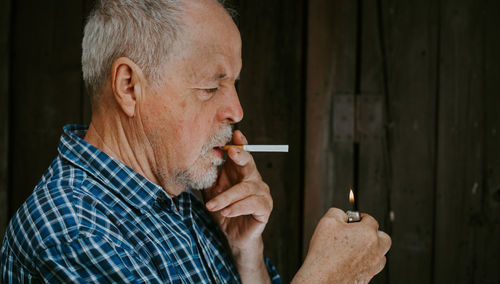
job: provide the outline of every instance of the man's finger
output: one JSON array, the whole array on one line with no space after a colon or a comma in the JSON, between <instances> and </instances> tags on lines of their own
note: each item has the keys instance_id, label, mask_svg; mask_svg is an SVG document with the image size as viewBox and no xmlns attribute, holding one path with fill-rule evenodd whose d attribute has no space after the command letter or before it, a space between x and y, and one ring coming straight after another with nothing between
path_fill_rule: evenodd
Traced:
<instances>
[{"instance_id":1,"label":"man's finger","mask_svg":"<svg viewBox=\"0 0 500 284\"><path fill-rule=\"evenodd\" d=\"M387 262L385 255L378 263L374 268L374 275L375 275L381 272L385 266L386 264L386 260Z\"/></svg>"},{"instance_id":2,"label":"man's finger","mask_svg":"<svg viewBox=\"0 0 500 284\"><path fill-rule=\"evenodd\" d=\"M378 231L378 232L380 247L382 250L382 254L385 255L391 247L392 241L389 235L382 231Z\"/></svg>"},{"instance_id":3,"label":"man's finger","mask_svg":"<svg viewBox=\"0 0 500 284\"><path fill-rule=\"evenodd\" d=\"M226 217L234 217L248 215L253 215L254 218L260 222L267 223L272 208L265 199L261 196L254 195L236 202L225 208L221 212L221 214Z\"/></svg>"},{"instance_id":4,"label":"man's finger","mask_svg":"<svg viewBox=\"0 0 500 284\"><path fill-rule=\"evenodd\" d=\"M258 186L253 183L249 182L244 182L236 185L225 191L214 198L208 202L206 204L207 209L211 211L216 211L226 207L231 204L243 199L251 195L256 194Z\"/></svg>"},{"instance_id":5,"label":"man's finger","mask_svg":"<svg viewBox=\"0 0 500 284\"><path fill-rule=\"evenodd\" d=\"M379 226L378 222L371 216L365 213L361 213L361 220L360 222L365 224L369 226L375 228L373 229L378 230Z\"/></svg>"},{"instance_id":6,"label":"man's finger","mask_svg":"<svg viewBox=\"0 0 500 284\"><path fill-rule=\"evenodd\" d=\"M248 144L248 142L246 138L240 130L235 130L233 133L233 143L240 145L244 145Z\"/></svg>"},{"instance_id":7,"label":"man's finger","mask_svg":"<svg viewBox=\"0 0 500 284\"><path fill-rule=\"evenodd\" d=\"M252 155L248 152L236 147L230 147L228 150L228 155L231 160L236 164L239 166L242 166L253 165L252 160L253 162L253 158Z\"/></svg>"},{"instance_id":8,"label":"man's finger","mask_svg":"<svg viewBox=\"0 0 500 284\"><path fill-rule=\"evenodd\" d=\"M325 215L325 216L333 218L338 220L341 221L347 222L348 218L347 214L342 210L338 208L333 208L333 207L329 209Z\"/></svg>"}]
</instances>

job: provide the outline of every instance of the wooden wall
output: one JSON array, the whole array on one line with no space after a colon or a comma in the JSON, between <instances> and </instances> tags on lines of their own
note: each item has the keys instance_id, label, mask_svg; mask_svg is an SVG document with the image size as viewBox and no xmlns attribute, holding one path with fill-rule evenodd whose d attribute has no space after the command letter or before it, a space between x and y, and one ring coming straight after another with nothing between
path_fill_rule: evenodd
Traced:
<instances>
[{"instance_id":1,"label":"wooden wall","mask_svg":"<svg viewBox=\"0 0 500 284\"><path fill-rule=\"evenodd\" d=\"M332 206L348 209L347 189L354 185L359 209L375 216L383 229L391 234L393 242L386 269L371 283L500 283L500 133L500 96L496 84L500 77L500 3L493 0L336 0L251 0L233 0L229 3L239 12L237 20L243 39L243 69L238 87L246 118L237 126L247 135L251 143L290 144L289 154L254 154L262 175L271 188L275 207L265 234L266 253L278 267L285 283L290 281L307 251L309 239L320 217ZM9 218L28 195L54 156L63 125L70 123L89 123L89 104L81 80L80 61L82 30L85 17L94 0L54 1L20 1L4 0L0 8L0 237Z\"/></svg>"},{"instance_id":2,"label":"wooden wall","mask_svg":"<svg viewBox=\"0 0 500 284\"><path fill-rule=\"evenodd\" d=\"M495 85L500 78L499 46L500 42L500 4L496 1L440 0L397 1L392 0L344 1L310 0L308 13L306 110L304 244L308 241L317 221L330 205L348 208L347 193L349 186L356 185L359 209L370 213L380 221L382 229L390 233L393 241L386 269L373 279L372 283L500 283L500 195L499 140L500 114L496 110L500 105L500 95ZM351 131L353 139L346 138L346 128Z\"/></svg>"}]
</instances>

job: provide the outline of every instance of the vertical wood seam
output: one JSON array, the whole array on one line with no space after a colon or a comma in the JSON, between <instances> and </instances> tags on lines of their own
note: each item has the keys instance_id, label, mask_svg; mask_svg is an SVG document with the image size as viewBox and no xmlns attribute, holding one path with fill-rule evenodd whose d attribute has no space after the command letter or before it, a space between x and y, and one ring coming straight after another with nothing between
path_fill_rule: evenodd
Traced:
<instances>
[{"instance_id":1,"label":"vertical wood seam","mask_svg":"<svg viewBox=\"0 0 500 284\"><path fill-rule=\"evenodd\" d=\"M384 137L385 141L383 149L384 161L387 173L386 185L387 189L387 214L392 210L391 200L392 190L392 165L389 148L390 149L389 141L390 135L389 124L392 118L390 111L389 97L390 93L388 79L387 55L385 45L386 43L384 31L382 5L381 0L377 0L377 17L378 33L381 56L382 82L384 101ZM392 225L387 215L384 224L386 229L389 234L391 233Z\"/></svg>"},{"instance_id":2,"label":"vertical wood seam","mask_svg":"<svg viewBox=\"0 0 500 284\"><path fill-rule=\"evenodd\" d=\"M305 203L303 202L305 199L305 170L306 148L306 105L307 101L306 97L307 91L307 76L308 42L308 23L309 19L308 15L309 11L309 1L303 0L301 1L302 7L302 19L303 17L302 26L302 59L301 57L302 71L301 102L302 106L301 111L302 111L301 126L301 137L300 162L300 184L299 215L299 230L298 259L298 263L302 263L302 259L305 259L304 250L304 233L305 211Z\"/></svg>"},{"instance_id":3,"label":"vertical wood seam","mask_svg":"<svg viewBox=\"0 0 500 284\"><path fill-rule=\"evenodd\" d=\"M386 215L384 219L384 227L388 235L392 235L392 222L390 219L390 213L392 209L392 163L390 155L390 146L389 142L390 134L390 129L389 124L392 117L390 111L390 104L389 100L390 94L388 79L387 54L385 46L386 42L384 31L382 4L382 0L377 0L377 20L379 44L381 58L382 78L382 90L384 98L383 103L383 112L384 116L383 121L384 125L383 129L384 133L382 138L383 142L382 148L384 152L382 154L384 160L383 162L386 173L386 189L387 193L386 198L387 205L386 210ZM388 274L386 281L387 284L391 283L390 272L390 262L387 260L385 268Z\"/></svg>"},{"instance_id":4,"label":"vertical wood seam","mask_svg":"<svg viewBox=\"0 0 500 284\"><path fill-rule=\"evenodd\" d=\"M433 240L431 246L431 251L432 255L431 260L431 284L435 283L436 272L435 267L437 231L436 229L437 223L437 208L438 188L439 162L438 158L439 146L439 136L440 102L440 76L441 42L441 33L442 19L441 15L442 11L442 0L437 0L437 7L436 18L437 23L436 32L436 61L435 66L436 70L435 91L435 119L434 126L435 124L434 135L434 163L433 167L434 177L434 182L433 211L434 211L432 229L433 227Z\"/></svg>"},{"instance_id":5,"label":"vertical wood seam","mask_svg":"<svg viewBox=\"0 0 500 284\"><path fill-rule=\"evenodd\" d=\"M353 158L353 191L355 196L359 197L359 174L360 152L358 124L358 117L357 97L361 94L362 58L363 40L362 42L363 34L363 0L357 0L356 39L356 46L355 69L354 94L354 130L353 155L352 160ZM355 198L354 210L358 210L359 198Z\"/></svg>"}]
</instances>

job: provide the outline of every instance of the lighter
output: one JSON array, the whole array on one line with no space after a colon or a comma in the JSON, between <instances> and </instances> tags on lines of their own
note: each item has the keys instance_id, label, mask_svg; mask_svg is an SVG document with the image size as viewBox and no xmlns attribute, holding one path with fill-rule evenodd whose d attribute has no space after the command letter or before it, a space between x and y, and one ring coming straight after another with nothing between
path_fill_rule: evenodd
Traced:
<instances>
[{"instance_id":1,"label":"lighter","mask_svg":"<svg viewBox=\"0 0 500 284\"><path fill-rule=\"evenodd\" d=\"M351 204L352 210L348 210L346 213L348 217L348 223L350 223L359 222L361 219L360 213L359 212L354 210L354 202L355 202L353 190L354 189L350 188L349 197L349 201Z\"/></svg>"}]
</instances>

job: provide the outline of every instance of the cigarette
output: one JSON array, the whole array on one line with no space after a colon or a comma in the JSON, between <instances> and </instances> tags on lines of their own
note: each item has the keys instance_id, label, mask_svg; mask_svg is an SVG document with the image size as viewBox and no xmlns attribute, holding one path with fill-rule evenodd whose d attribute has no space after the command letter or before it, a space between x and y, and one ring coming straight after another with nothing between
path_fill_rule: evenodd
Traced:
<instances>
[{"instance_id":1,"label":"cigarette","mask_svg":"<svg viewBox=\"0 0 500 284\"><path fill-rule=\"evenodd\" d=\"M236 147L248 152L288 152L289 145L226 145L222 147L219 148L222 150L226 151L231 147Z\"/></svg>"}]
</instances>

